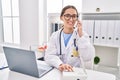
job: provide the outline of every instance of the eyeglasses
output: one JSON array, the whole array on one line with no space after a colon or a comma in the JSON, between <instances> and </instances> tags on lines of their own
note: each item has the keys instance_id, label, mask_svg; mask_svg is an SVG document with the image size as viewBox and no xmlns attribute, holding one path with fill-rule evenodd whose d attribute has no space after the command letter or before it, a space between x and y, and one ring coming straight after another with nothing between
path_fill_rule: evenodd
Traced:
<instances>
[{"instance_id":1,"label":"eyeglasses","mask_svg":"<svg viewBox=\"0 0 120 80\"><path fill-rule=\"evenodd\" d=\"M78 19L78 15L74 14L73 15L67 14L65 14L64 17L66 20L70 20L72 16L73 21L74 20L77 20Z\"/></svg>"}]
</instances>

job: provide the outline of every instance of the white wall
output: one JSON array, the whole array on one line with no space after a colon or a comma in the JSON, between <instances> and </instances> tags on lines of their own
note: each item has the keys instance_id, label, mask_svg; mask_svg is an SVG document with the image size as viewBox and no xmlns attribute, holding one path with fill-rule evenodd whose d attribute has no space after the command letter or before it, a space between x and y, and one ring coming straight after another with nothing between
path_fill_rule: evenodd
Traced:
<instances>
[{"instance_id":1,"label":"white wall","mask_svg":"<svg viewBox=\"0 0 120 80\"><path fill-rule=\"evenodd\" d=\"M3 30L2 23L2 19L0 18L0 42L3 42ZM0 5L0 17L2 16L2 12L1 7ZM1 6L1 2L0 0L0 4Z\"/></svg>"},{"instance_id":2,"label":"white wall","mask_svg":"<svg viewBox=\"0 0 120 80\"><path fill-rule=\"evenodd\" d=\"M34 45L39 44L39 39L38 34L39 36L38 32L39 34L39 23L38 19L39 21L38 17L39 19L38 14L38 0L19 0L20 4L19 3L20 8L20 12L19 10L20 14L20 42L21 46L26 47L24 48L29 48L30 45Z\"/></svg>"},{"instance_id":3,"label":"white wall","mask_svg":"<svg viewBox=\"0 0 120 80\"><path fill-rule=\"evenodd\" d=\"M83 0L83 4L82 8L83 10L81 11L86 12L90 12L88 13L92 12L96 12L96 8L100 8L102 10L99 12L120 12L120 8L119 10L120 6L120 3L119 5L120 1L120 0Z\"/></svg>"},{"instance_id":4,"label":"white wall","mask_svg":"<svg viewBox=\"0 0 120 80\"><path fill-rule=\"evenodd\" d=\"M39 0L39 9L38 7L39 11L39 44L41 44L45 42L47 42L47 5L46 7L47 3L47 0Z\"/></svg>"},{"instance_id":5,"label":"white wall","mask_svg":"<svg viewBox=\"0 0 120 80\"><path fill-rule=\"evenodd\" d=\"M2 20L0 18L0 42L3 42L3 29L2 24Z\"/></svg>"},{"instance_id":6,"label":"white wall","mask_svg":"<svg viewBox=\"0 0 120 80\"><path fill-rule=\"evenodd\" d=\"M0 18L0 53L2 53L3 52L1 44L3 41L3 30L2 23L2 19ZM0 16L2 15L1 10L1 6L0 9ZM0 3L1 5L1 0Z\"/></svg>"},{"instance_id":7,"label":"white wall","mask_svg":"<svg viewBox=\"0 0 120 80\"><path fill-rule=\"evenodd\" d=\"M67 5L74 5L77 9L80 14L82 7L82 1L84 0L73 0L75 1L71 0L63 0L63 7Z\"/></svg>"}]
</instances>

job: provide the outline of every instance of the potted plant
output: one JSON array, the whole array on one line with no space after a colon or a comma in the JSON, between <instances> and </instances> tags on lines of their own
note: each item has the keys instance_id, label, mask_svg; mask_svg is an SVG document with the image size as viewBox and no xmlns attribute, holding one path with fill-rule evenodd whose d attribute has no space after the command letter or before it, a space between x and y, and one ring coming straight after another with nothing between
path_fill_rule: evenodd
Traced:
<instances>
[{"instance_id":1,"label":"potted plant","mask_svg":"<svg viewBox=\"0 0 120 80\"><path fill-rule=\"evenodd\" d=\"M95 56L94 59L94 69L96 70L98 67L98 63L100 62L100 58L97 56Z\"/></svg>"}]
</instances>

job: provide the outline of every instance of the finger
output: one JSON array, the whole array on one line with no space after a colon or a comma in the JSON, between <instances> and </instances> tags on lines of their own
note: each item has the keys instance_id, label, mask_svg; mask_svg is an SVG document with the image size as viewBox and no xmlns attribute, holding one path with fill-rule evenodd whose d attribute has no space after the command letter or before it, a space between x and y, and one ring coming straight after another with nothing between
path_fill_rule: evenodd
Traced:
<instances>
[{"instance_id":1,"label":"finger","mask_svg":"<svg viewBox=\"0 0 120 80\"><path fill-rule=\"evenodd\" d=\"M80 23L78 23L78 27L82 27L82 24Z\"/></svg>"},{"instance_id":2,"label":"finger","mask_svg":"<svg viewBox=\"0 0 120 80\"><path fill-rule=\"evenodd\" d=\"M83 24L79 21L78 20L78 25L82 25Z\"/></svg>"},{"instance_id":3,"label":"finger","mask_svg":"<svg viewBox=\"0 0 120 80\"><path fill-rule=\"evenodd\" d=\"M68 65L66 65L66 70L69 71L73 71L72 66Z\"/></svg>"},{"instance_id":4,"label":"finger","mask_svg":"<svg viewBox=\"0 0 120 80\"><path fill-rule=\"evenodd\" d=\"M64 64L61 64L58 69L61 71L65 70L64 69Z\"/></svg>"},{"instance_id":5,"label":"finger","mask_svg":"<svg viewBox=\"0 0 120 80\"><path fill-rule=\"evenodd\" d=\"M62 67L57 68L61 71L63 71Z\"/></svg>"},{"instance_id":6,"label":"finger","mask_svg":"<svg viewBox=\"0 0 120 80\"><path fill-rule=\"evenodd\" d=\"M64 71L68 71L68 70L67 66L69 65L65 64L64 65L63 69L64 67Z\"/></svg>"},{"instance_id":7,"label":"finger","mask_svg":"<svg viewBox=\"0 0 120 80\"><path fill-rule=\"evenodd\" d=\"M79 21L78 19L78 23L81 23L80 19Z\"/></svg>"},{"instance_id":8,"label":"finger","mask_svg":"<svg viewBox=\"0 0 120 80\"><path fill-rule=\"evenodd\" d=\"M68 66L68 71L73 71L73 68L70 66Z\"/></svg>"},{"instance_id":9,"label":"finger","mask_svg":"<svg viewBox=\"0 0 120 80\"><path fill-rule=\"evenodd\" d=\"M63 71L67 70L66 69L66 64L63 64L62 67Z\"/></svg>"}]
</instances>

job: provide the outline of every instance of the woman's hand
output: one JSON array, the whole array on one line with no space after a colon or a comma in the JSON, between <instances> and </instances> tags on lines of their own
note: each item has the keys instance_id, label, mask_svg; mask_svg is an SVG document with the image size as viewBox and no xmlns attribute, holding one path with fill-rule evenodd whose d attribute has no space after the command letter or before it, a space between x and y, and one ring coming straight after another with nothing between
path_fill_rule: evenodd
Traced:
<instances>
[{"instance_id":1,"label":"woman's hand","mask_svg":"<svg viewBox=\"0 0 120 80\"><path fill-rule=\"evenodd\" d=\"M71 71L69 72L73 71L73 67L68 64L60 64L58 69L61 71Z\"/></svg>"},{"instance_id":2,"label":"woman's hand","mask_svg":"<svg viewBox=\"0 0 120 80\"><path fill-rule=\"evenodd\" d=\"M83 34L82 29L82 24L78 19L77 25L78 29L78 33L81 38Z\"/></svg>"}]
</instances>

